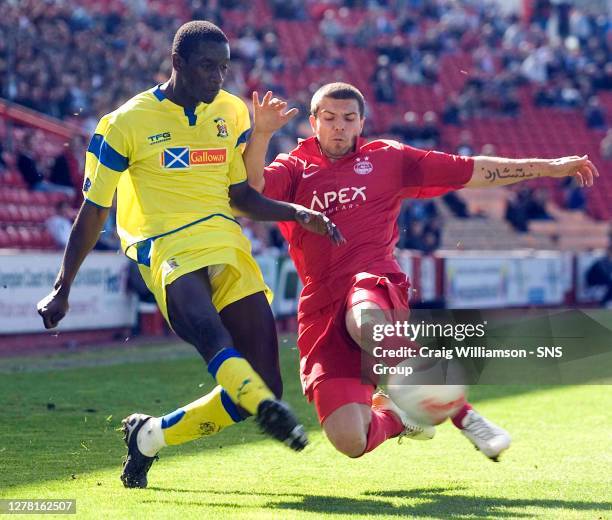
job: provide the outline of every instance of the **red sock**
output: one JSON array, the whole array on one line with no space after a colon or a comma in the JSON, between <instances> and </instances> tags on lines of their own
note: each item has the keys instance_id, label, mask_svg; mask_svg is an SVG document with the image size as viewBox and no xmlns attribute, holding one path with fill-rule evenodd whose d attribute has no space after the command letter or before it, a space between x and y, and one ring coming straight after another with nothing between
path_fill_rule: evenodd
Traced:
<instances>
[{"instance_id":1,"label":"red sock","mask_svg":"<svg viewBox=\"0 0 612 520\"><path fill-rule=\"evenodd\" d=\"M390 411L371 409L371 421L369 427L367 438L367 444L364 453L370 452L386 440L398 435L403 431L404 427L400 420Z\"/></svg>"},{"instance_id":2,"label":"red sock","mask_svg":"<svg viewBox=\"0 0 612 520\"><path fill-rule=\"evenodd\" d=\"M463 406L451 419L453 423L457 428L462 429L463 429L463 427L462 422L468 411L472 409L472 407L469 403L465 403Z\"/></svg>"}]
</instances>

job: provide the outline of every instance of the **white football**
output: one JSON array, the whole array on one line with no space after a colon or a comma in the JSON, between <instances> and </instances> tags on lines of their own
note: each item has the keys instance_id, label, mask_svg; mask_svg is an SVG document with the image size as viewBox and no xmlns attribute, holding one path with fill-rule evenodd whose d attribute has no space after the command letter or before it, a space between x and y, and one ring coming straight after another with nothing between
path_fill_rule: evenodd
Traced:
<instances>
[{"instance_id":1,"label":"white football","mask_svg":"<svg viewBox=\"0 0 612 520\"><path fill-rule=\"evenodd\" d=\"M400 408L412 419L421 425L436 425L455 415L466 402L467 392L467 386L459 384L418 384L422 382L432 383L445 382L439 363L425 370L407 376L404 372L389 375L387 381L387 392L396 405ZM399 368L406 362L405 362L398 365Z\"/></svg>"}]
</instances>

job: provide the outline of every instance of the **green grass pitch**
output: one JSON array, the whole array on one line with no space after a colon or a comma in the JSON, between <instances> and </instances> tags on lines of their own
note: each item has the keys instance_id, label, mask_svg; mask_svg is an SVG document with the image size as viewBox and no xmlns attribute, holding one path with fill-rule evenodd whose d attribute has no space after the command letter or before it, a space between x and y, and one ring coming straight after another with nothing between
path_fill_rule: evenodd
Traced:
<instances>
[{"instance_id":1,"label":"green grass pitch","mask_svg":"<svg viewBox=\"0 0 612 520\"><path fill-rule=\"evenodd\" d=\"M293 348L282 348L282 362L287 400L294 406L309 431L311 445L299 455L258 433L252 419L207 439L165 450L150 472L148 490L125 490L118 479L124 448L118 428L121 418L135 410L160 415L205 394L213 383L190 346L173 344L147 347L117 348L33 358L0 360L0 498L76 499L78 518L221 518L254 519L371 518L466 519L504 518L597 519L612 518L612 386L550 387L473 387L471 397L478 410L511 431L514 443L499 463L493 463L477 452L449 422L439 427L437 437L429 442L404 441L400 446L394 439L360 459L351 460L335 452L320 431L313 409L302 398L297 377L297 351Z\"/></svg>"}]
</instances>

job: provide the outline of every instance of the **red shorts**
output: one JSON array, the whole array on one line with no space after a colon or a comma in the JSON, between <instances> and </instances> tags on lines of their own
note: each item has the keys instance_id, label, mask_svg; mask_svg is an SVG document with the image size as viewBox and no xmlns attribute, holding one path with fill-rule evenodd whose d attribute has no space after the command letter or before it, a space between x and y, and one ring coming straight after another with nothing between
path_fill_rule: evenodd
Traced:
<instances>
[{"instance_id":1,"label":"red shorts","mask_svg":"<svg viewBox=\"0 0 612 520\"><path fill-rule=\"evenodd\" d=\"M315 385L311 395L316 409L320 424L321 424L336 410L342 406L351 403L364 404L371 407L372 402L372 398L375 388L373 384L363 384L359 378L334 378L324 380Z\"/></svg>"},{"instance_id":2,"label":"red shorts","mask_svg":"<svg viewBox=\"0 0 612 520\"><path fill-rule=\"evenodd\" d=\"M383 309L407 310L409 281L404 273L397 272L380 276L367 273L360 273L354 276L345 297L315 312L299 317L298 328L298 348L300 352L300 373L303 390L309 401L313 401L315 397L313 391L323 381L334 379L354 379L359 385L369 388L370 396L376 381L362 381L362 360L363 352L350 336L345 326L345 316L348 309L364 301L372 301ZM334 409L351 402L361 402L352 400L354 391L338 391L333 399ZM318 398L317 411L322 410L327 417L332 410ZM358 390L356 394L363 395L362 390ZM330 395L331 391L324 394Z\"/></svg>"}]
</instances>

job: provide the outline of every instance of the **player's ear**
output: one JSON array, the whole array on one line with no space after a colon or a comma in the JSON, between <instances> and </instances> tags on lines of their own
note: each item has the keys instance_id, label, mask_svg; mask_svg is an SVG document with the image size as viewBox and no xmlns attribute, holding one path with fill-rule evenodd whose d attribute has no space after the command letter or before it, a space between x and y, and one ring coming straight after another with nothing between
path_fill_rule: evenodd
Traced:
<instances>
[{"instance_id":1,"label":"player's ear","mask_svg":"<svg viewBox=\"0 0 612 520\"><path fill-rule=\"evenodd\" d=\"M185 60L177 53L173 53L171 57L172 61L172 65L173 69L179 72L180 72L184 69L185 65Z\"/></svg>"},{"instance_id":2,"label":"player's ear","mask_svg":"<svg viewBox=\"0 0 612 520\"><path fill-rule=\"evenodd\" d=\"M313 133L316 133L316 118L315 116L311 114L309 117L309 120Z\"/></svg>"},{"instance_id":3,"label":"player's ear","mask_svg":"<svg viewBox=\"0 0 612 520\"><path fill-rule=\"evenodd\" d=\"M363 131L363 130L365 122L365 117L362 117L360 120L360 135Z\"/></svg>"}]
</instances>

